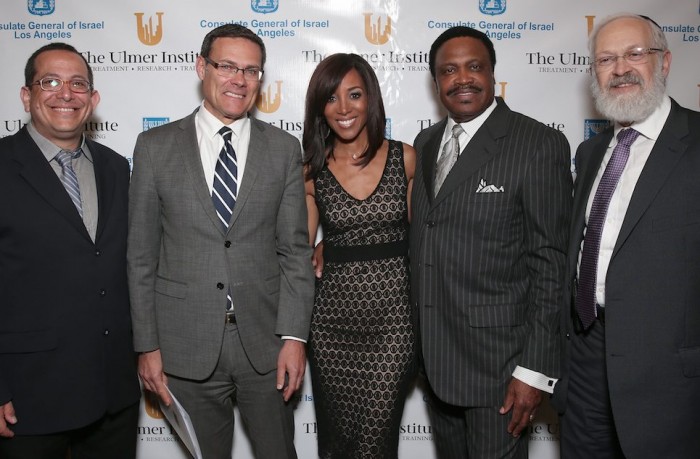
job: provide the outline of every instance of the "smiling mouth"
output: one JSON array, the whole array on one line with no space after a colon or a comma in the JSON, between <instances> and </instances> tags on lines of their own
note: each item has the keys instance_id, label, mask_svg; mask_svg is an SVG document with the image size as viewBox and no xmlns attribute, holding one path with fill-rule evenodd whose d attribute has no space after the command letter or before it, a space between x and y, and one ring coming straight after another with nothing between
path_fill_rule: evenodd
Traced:
<instances>
[{"instance_id":1,"label":"smiling mouth","mask_svg":"<svg viewBox=\"0 0 700 459\"><path fill-rule=\"evenodd\" d=\"M351 118L353 119L345 120L337 120L337 122L340 126L344 128L348 128L355 122L356 118Z\"/></svg>"},{"instance_id":2,"label":"smiling mouth","mask_svg":"<svg viewBox=\"0 0 700 459\"><path fill-rule=\"evenodd\" d=\"M224 93L226 96L238 99L244 99L245 97L245 95L233 93L233 92L228 91Z\"/></svg>"}]
</instances>

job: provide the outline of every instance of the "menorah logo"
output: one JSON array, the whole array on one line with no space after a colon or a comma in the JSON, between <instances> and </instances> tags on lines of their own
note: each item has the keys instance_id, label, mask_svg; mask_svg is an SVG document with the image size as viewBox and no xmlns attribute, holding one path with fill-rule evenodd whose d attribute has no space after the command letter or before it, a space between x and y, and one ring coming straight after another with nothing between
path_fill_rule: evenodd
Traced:
<instances>
[{"instance_id":1,"label":"menorah logo","mask_svg":"<svg viewBox=\"0 0 700 459\"><path fill-rule=\"evenodd\" d=\"M276 92L274 96L272 96L272 84L268 85L266 90L261 90L256 103L258 110L265 113L272 113L278 110L281 105L282 90L281 92L282 81L276 81Z\"/></svg>"},{"instance_id":2,"label":"menorah logo","mask_svg":"<svg viewBox=\"0 0 700 459\"><path fill-rule=\"evenodd\" d=\"M145 45L150 46L156 45L161 41L163 33L162 20L163 12L157 12L157 24L154 29L153 20L153 16L148 17L148 23L144 25L143 17L145 13L134 13L137 21L137 32L139 40Z\"/></svg>"},{"instance_id":3,"label":"menorah logo","mask_svg":"<svg viewBox=\"0 0 700 459\"><path fill-rule=\"evenodd\" d=\"M382 17L380 16L374 25L372 22L373 13L364 13L365 21L365 36L368 42L377 45L382 45L388 42L391 35L392 24L391 17L386 16L386 25L384 26L382 32Z\"/></svg>"}]
</instances>

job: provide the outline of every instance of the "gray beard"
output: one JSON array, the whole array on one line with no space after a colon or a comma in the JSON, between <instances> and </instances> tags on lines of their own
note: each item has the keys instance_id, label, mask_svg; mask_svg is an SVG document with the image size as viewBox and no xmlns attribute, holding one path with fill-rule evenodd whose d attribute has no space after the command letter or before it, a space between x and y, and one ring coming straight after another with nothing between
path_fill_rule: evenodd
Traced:
<instances>
[{"instance_id":1,"label":"gray beard","mask_svg":"<svg viewBox=\"0 0 700 459\"><path fill-rule=\"evenodd\" d=\"M610 81L607 88L601 89L597 79L593 78L591 84L591 90L594 98L597 111L605 117L621 124L626 124L642 121L652 114L661 103L665 94L665 81L660 65L655 72L651 87L645 87L642 79L636 75L629 73ZM642 86L639 94L612 95L609 90L612 85L623 83L621 82L638 83Z\"/></svg>"}]
</instances>

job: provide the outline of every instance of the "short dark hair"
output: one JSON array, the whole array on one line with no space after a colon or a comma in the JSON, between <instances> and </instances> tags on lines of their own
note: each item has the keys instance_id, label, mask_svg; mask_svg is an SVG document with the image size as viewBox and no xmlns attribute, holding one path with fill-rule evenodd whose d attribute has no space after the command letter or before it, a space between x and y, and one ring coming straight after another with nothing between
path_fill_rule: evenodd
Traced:
<instances>
[{"instance_id":1,"label":"short dark hair","mask_svg":"<svg viewBox=\"0 0 700 459\"><path fill-rule=\"evenodd\" d=\"M446 42L451 39L461 37L469 37L474 38L482 42L486 47L490 57L492 71L495 71L496 55L493 43L486 34L474 28L463 26L455 26L444 31L432 44L429 55L429 67L431 75L435 80L435 61L436 55L440 47Z\"/></svg>"},{"instance_id":2,"label":"short dark hair","mask_svg":"<svg viewBox=\"0 0 700 459\"><path fill-rule=\"evenodd\" d=\"M248 40L259 46L262 58L261 61L261 68L264 67L266 60L266 51L264 43L261 38L248 28L239 24L224 24L210 31L205 37L202 43L200 54L203 58L208 58L210 54L213 42L218 38L243 38Z\"/></svg>"},{"instance_id":3,"label":"short dark hair","mask_svg":"<svg viewBox=\"0 0 700 459\"><path fill-rule=\"evenodd\" d=\"M25 86L31 86L36 75L36 68L35 63L38 56L43 53L49 51L58 50L67 51L78 55L86 65L88 74L88 80L91 85L93 85L93 72L85 57L72 46L68 44L60 42L54 42L43 46L35 51L29 58L25 66L25 70L24 74L25 78Z\"/></svg>"},{"instance_id":4,"label":"short dark hair","mask_svg":"<svg viewBox=\"0 0 700 459\"><path fill-rule=\"evenodd\" d=\"M328 156L333 154L332 147L335 140L335 135L326 122L324 111L329 99L337 89L345 76L353 69L357 71L364 82L368 104L367 111L367 124L368 146L358 164L365 166L373 159L384 140L384 133L386 122L386 116L380 86L374 71L367 61L357 54L336 53L327 57L319 63L311 77L306 95L304 129L302 141L304 152L304 163L306 167L306 178L315 178L325 165Z\"/></svg>"}]
</instances>

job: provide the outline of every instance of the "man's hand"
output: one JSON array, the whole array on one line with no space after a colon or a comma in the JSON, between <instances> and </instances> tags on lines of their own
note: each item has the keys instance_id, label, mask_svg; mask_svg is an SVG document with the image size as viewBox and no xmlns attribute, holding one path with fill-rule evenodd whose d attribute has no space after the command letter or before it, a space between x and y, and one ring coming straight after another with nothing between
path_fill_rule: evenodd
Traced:
<instances>
[{"instance_id":1,"label":"man's hand","mask_svg":"<svg viewBox=\"0 0 700 459\"><path fill-rule=\"evenodd\" d=\"M506 431L515 437L518 437L534 418L535 412L542 400L541 391L524 383L516 378L512 378L508 386L503 406L499 410L500 414L504 415L512 410L511 420Z\"/></svg>"},{"instance_id":2,"label":"man's hand","mask_svg":"<svg viewBox=\"0 0 700 459\"><path fill-rule=\"evenodd\" d=\"M138 360L138 372L145 388L158 396L166 406L171 406L172 400L167 389L167 376L163 373L162 359L161 354L159 349L153 351L140 354Z\"/></svg>"},{"instance_id":3,"label":"man's hand","mask_svg":"<svg viewBox=\"0 0 700 459\"><path fill-rule=\"evenodd\" d=\"M312 256L312 264L316 278L320 279L322 275L324 261L323 256L323 241L320 241L314 249Z\"/></svg>"},{"instance_id":4,"label":"man's hand","mask_svg":"<svg viewBox=\"0 0 700 459\"><path fill-rule=\"evenodd\" d=\"M6 404L0 405L0 437L10 438L14 436L14 432L10 429L8 424L16 424L17 420L12 402L7 402Z\"/></svg>"},{"instance_id":5,"label":"man's hand","mask_svg":"<svg viewBox=\"0 0 700 459\"><path fill-rule=\"evenodd\" d=\"M304 373L306 368L305 343L299 341L286 339L280 351L277 364L277 390L281 391L285 402L289 401L291 397L302 385Z\"/></svg>"}]
</instances>

